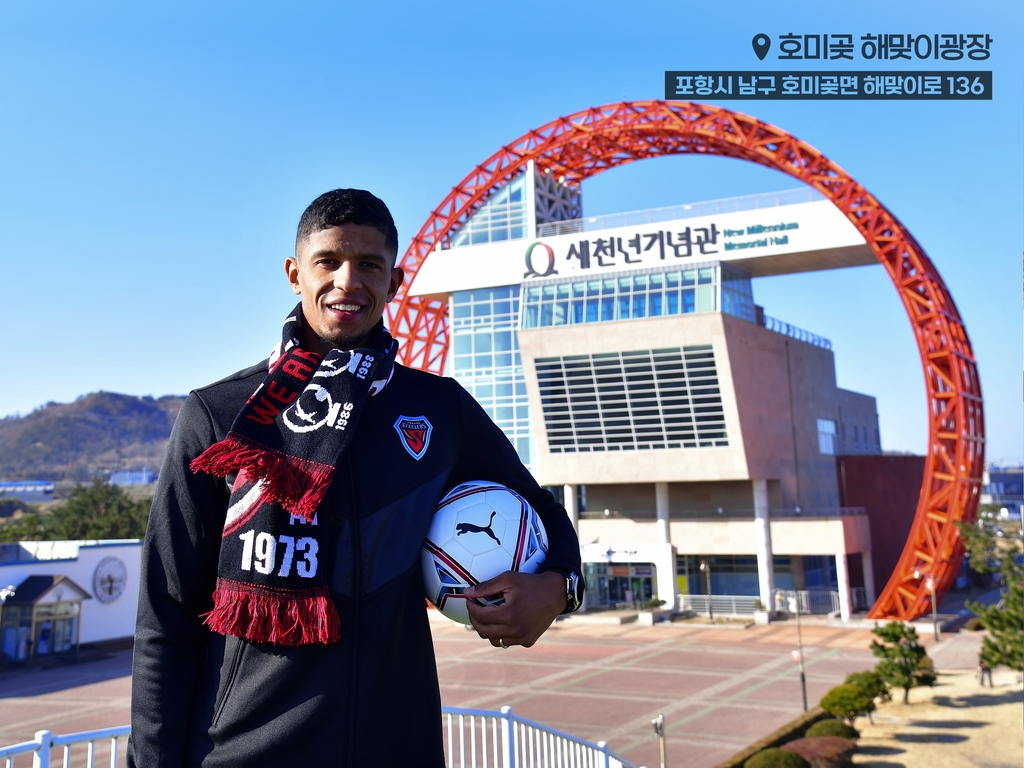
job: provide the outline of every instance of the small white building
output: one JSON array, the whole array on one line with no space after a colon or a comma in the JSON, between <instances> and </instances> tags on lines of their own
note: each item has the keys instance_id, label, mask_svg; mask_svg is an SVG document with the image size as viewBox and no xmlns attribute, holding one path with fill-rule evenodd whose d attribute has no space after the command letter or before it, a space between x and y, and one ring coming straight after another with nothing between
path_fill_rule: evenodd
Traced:
<instances>
[{"instance_id":1,"label":"small white building","mask_svg":"<svg viewBox=\"0 0 1024 768\"><path fill-rule=\"evenodd\" d=\"M134 635L139 588L142 541L131 540L18 542L0 545L0 659L4 661L24 661L40 655L74 650L79 644L126 638Z\"/></svg>"}]
</instances>

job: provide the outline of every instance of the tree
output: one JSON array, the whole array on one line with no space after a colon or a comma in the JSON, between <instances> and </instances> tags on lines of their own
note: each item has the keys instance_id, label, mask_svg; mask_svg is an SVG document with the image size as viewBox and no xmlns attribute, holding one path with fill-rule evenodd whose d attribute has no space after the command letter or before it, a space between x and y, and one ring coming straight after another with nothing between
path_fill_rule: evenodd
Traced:
<instances>
[{"instance_id":1,"label":"tree","mask_svg":"<svg viewBox=\"0 0 1024 768\"><path fill-rule=\"evenodd\" d=\"M857 717L864 715L874 710L875 706L872 700L854 685L842 684L829 690L821 700L820 705L822 709L838 718L845 719L852 729Z\"/></svg>"},{"instance_id":2,"label":"tree","mask_svg":"<svg viewBox=\"0 0 1024 768\"><path fill-rule=\"evenodd\" d=\"M986 509L981 511L976 525L959 525L964 543L969 555L972 569L981 572L998 572L1002 586L1002 598L996 605L986 606L976 602L967 603L966 607L976 614L990 634L984 638L979 660L991 669L1003 665L1019 671L1024 670L1024 565L1019 561L1020 551L1018 544L996 536L995 511Z\"/></svg>"},{"instance_id":3,"label":"tree","mask_svg":"<svg viewBox=\"0 0 1024 768\"><path fill-rule=\"evenodd\" d=\"M853 685L860 689L868 698L872 700L880 698L883 702L890 700L889 687L876 670L866 670L848 674L844 682L846 684Z\"/></svg>"},{"instance_id":4,"label":"tree","mask_svg":"<svg viewBox=\"0 0 1024 768\"><path fill-rule=\"evenodd\" d=\"M926 650L918 643L918 636L915 628L902 622L892 622L882 625L875 624L873 633L883 641L873 640L871 644L872 653L881 659L876 666L876 671L885 683L891 686L904 689L903 704L909 703L909 692L911 688L922 686L933 686L936 678L926 662L927 656Z\"/></svg>"},{"instance_id":5,"label":"tree","mask_svg":"<svg viewBox=\"0 0 1024 768\"><path fill-rule=\"evenodd\" d=\"M50 540L83 539L144 538L149 510L149 501L135 501L119 486L110 485L99 479L94 479L91 485L86 486L80 485L73 489L65 502L54 508L44 520L46 531L45 538Z\"/></svg>"},{"instance_id":6,"label":"tree","mask_svg":"<svg viewBox=\"0 0 1024 768\"><path fill-rule=\"evenodd\" d=\"M0 525L0 542L11 542L41 540L45 538L45 529L42 517L34 510L24 513L16 519Z\"/></svg>"}]
</instances>

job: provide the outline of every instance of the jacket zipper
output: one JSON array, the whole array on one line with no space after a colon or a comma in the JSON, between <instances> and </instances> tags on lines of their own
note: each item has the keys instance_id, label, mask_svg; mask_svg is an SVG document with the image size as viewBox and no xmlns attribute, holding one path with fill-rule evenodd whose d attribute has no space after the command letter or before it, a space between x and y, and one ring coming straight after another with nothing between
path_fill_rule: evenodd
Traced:
<instances>
[{"instance_id":1,"label":"jacket zipper","mask_svg":"<svg viewBox=\"0 0 1024 768\"><path fill-rule=\"evenodd\" d=\"M223 688L223 694L221 699L216 703L214 716L211 723L211 728L216 727L222 715L231 692L240 667L243 649L245 641L236 637L236 642L231 661L228 677Z\"/></svg>"},{"instance_id":2,"label":"jacket zipper","mask_svg":"<svg viewBox=\"0 0 1024 768\"><path fill-rule=\"evenodd\" d=\"M352 603L352 616L350 628L352 635L350 702L350 708L348 746L348 764L351 768L355 766L354 754L356 734L358 663L359 622L362 582L361 543L360 521L354 471L351 453L349 450L346 460L349 478L350 494L353 562Z\"/></svg>"}]
</instances>

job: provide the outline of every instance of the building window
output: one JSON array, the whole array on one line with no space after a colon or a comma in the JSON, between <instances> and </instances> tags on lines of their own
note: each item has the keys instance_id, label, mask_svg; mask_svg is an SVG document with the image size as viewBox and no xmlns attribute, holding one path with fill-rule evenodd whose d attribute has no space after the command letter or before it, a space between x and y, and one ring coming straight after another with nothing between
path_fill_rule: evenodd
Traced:
<instances>
[{"instance_id":1,"label":"building window","mask_svg":"<svg viewBox=\"0 0 1024 768\"><path fill-rule=\"evenodd\" d=\"M704 345L684 348L633 351L539 359L535 360L549 450L554 453L728 446L723 409L712 346Z\"/></svg>"},{"instance_id":2,"label":"building window","mask_svg":"<svg viewBox=\"0 0 1024 768\"><path fill-rule=\"evenodd\" d=\"M527 233L526 218L526 176L521 174L496 192L465 222L452 239L452 247L458 247L525 238Z\"/></svg>"},{"instance_id":3,"label":"building window","mask_svg":"<svg viewBox=\"0 0 1024 768\"><path fill-rule=\"evenodd\" d=\"M528 282L524 287L525 295L522 328L532 328L719 311L753 322L756 318L749 275L725 264L714 264L681 270L635 273L625 276L603 276L597 279L576 278L568 281L540 283Z\"/></svg>"},{"instance_id":4,"label":"building window","mask_svg":"<svg viewBox=\"0 0 1024 768\"><path fill-rule=\"evenodd\" d=\"M710 569L711 595L759 596L759 582L756 556L719 556L677 555L676 567L677 583L684 578L686 584L680 584L680 591L685 594L702 595L707 594L707 584L705 572L700 570L700 562L704 559Z\"/></svg>"},{"instance_id":5,"label":"building window","mask_svg":"<svg viewBox=\"0 0 1024 768\"><path fill-rule=\"evenodd\" d=\"M518 324L520 286L511 286L457 292L453 295L450 307L452 315L451 330L452 374L480 404L487 414L503 431L516 449L522 462L530 469L534 449L526 390L515 328Z\"/></svg>"},{"instance_id":6,"label":"building window","mask_svg":"<svg viewBox=\"0 0 1024 768\"><path fill-rule=\"evenodd\" d=\"M837 426L836 421L827 419L817 419L817 423L819 444L819 452L824 455L836 455L838 446Z\"/></svg>"}]
</instances>

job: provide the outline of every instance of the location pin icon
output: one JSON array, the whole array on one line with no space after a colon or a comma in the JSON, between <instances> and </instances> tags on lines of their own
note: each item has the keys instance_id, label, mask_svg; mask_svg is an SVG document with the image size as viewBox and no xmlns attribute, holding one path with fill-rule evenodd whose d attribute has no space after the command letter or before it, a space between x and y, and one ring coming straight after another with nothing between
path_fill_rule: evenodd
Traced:
<instances>
[{"instance_id":1,"label":"location pin icon","mask_svg":"<svg viewBox=\"0 0 1024 768\"><path fill-rule=\"evenodd\" d=\"M752 47L759 60L763 61L771 46L771 41L767 34L761 33L754 36L752 40Z\"/></svg>"}]
</instances>

